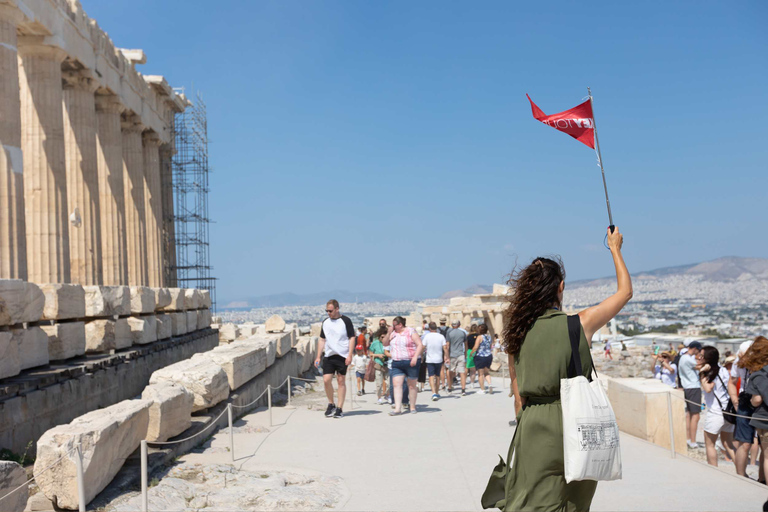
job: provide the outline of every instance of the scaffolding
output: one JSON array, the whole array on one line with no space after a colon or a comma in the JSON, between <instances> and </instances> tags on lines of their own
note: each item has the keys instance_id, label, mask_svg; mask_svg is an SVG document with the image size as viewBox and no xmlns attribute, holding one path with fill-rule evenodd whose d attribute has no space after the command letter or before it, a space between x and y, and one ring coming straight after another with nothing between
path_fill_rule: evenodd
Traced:
<instances>
[{"instance_id":1,"label":"scaffolding","mask_svg":"<svg viewBox=\"0 0 768 512\"><path fill-rule=\"evenodd\" d=\"M175 153L172 159L172 183L175 203L174 216L176 258L175 267L171 273L175 273L178 287L210 290L212 309L216 310L216 278L211 276L213 268L210 263L209 227L210 221L208 209L209 175L207 121L207 110L201 94L199 91L184 112L177 113L173 124L175 147Z\"/></svg>"}]
</instances>

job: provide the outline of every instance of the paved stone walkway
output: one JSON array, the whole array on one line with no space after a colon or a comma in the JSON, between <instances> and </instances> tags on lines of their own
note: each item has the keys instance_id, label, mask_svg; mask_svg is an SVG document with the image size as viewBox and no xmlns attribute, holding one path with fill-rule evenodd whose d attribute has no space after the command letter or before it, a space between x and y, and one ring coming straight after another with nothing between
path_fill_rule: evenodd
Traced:
<instances>
[{"instance_id":1,"label":"paved stone walkway","mask_svg":"<svg viewBox=\"0 0 768 512\"><path fill-rule=\"evenodd\" d=\"M256 411L238 421L235 436L236 466L251 471L291 471L341 477L349 492L339 497L338 510L435 511L481 510L480 497L499 453L505 456L514 430L508 423L513 414L513 402L501 388L501 379L496 379L497 392L489 396L471 392L465 397L451 396L432 403L429 392L419 393L419 414L388 417L389 406L377 406L372 395L357 398L354 410L347 407L343 419L329 419L322 416L326 404L321 384L315 387L319 390L294 400L295 407L273 408L274 427L267 429L269 419L267 411ZM592 509L596 511L702 511L759 510L768 496L768 488L682 456L672 459L668 451L628 435L622 435L623 481L599 483ZM229 462L229 435L226 429L214 436L206 450L181 457L183 462L212 464Z\"/></svg>"}]
</instances>

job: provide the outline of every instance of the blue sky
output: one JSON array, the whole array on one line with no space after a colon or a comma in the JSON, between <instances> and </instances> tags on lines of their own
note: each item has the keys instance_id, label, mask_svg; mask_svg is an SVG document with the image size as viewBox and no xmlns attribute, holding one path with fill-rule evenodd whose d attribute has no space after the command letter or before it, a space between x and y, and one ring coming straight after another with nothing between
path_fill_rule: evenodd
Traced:
<instances>
[{"instance_id":1,"label":"blue sky","mask_svg":"<svg viewBox=\"0 0 768 512\"><path fill-rule=\"evenodd\" d=\"M631 271L698 262L726 255L765 257L768 253L766 201L768 197L768 2L473 2L203 1L83 0L83 7L120 47L143 48L149 59L140 72L165 75L171 85L201 89L207 102L212 173L210 198L212 255L220 301L287 291L305 293L336 289L382 292L396 297L431 296L476 283L499 282L514 266L541 254L561 254L570 280L612 274L611 254L602 247L607 218L599 169L591 149L533 119L525 92L549 115L579 104L591 85L615 224L625 233L625 257Z\"/></svg>"}]
</instances>

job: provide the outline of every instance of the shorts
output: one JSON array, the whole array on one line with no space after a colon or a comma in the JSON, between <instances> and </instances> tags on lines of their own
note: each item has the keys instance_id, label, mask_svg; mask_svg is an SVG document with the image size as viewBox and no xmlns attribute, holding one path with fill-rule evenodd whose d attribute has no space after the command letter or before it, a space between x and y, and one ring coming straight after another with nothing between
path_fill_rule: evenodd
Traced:
<instances>
[{"instance_id":1,"label":"shorts","mask_svg":"<svg viewBox=\"0 0 768 512\"><path fill-rule=\"evenodd\" d=\"M719 411L714 411L710 409L707 412L704 419L703 430L708 433L716 435L722 432L734 432L735 425L725 421L723 414Z\"/></svg>"},{"instance_id":2,"label":"shorts","mask_svg":"<svg viewBox=\"0 0 768 512\"><path fill-rule=\"evenodd\" d=\"M360 372L356 371L355 373L357 378L364 379L365 377L365 372Z\"/></svg>"},{"instance_id":3,"label":"shorts","mask_svg":"<svg viewBox=\"0 0 768 512\"><path fill-rule=\"evenodd\" d=\"M751 419L740 417L743 416L751 416L753 411L743 409L740 406L737 410L736 422L734 432L734 439L739 442L751 444L754 440L756 429L750 425Z\"/></svg>"},{"instance_id":4,"label":"shorts","mask_svg":"<svg viewBox=\"0 0 768 512\"><path fill-rule=\"evenodd\" d=\"M461 374L466 373L466 363L464 354L459 356L450 358L450 362L449 371Z\"/></svg>"},{"instance_id":5,"label":"shorts","mask_svg":"<svg viewBox=\"0 0 768 512\"><path fill-rule=\"evenodd\" d=\"M429 377L438 376L440 376L442 370L443 364L442 362L438 363L426 363L427 368Z\"/></svg>"},{"instance_id":6,"label":"shorts","mask_svg":"<svg viewBox=\"0 0 768 512\"><path fill-rule=\"evenodd\" d=\"M475 359L475 364L477 369L485 369L490 367L493 361L493 355L487 356L475 356L474 361Z\"/></svg>"},{"instance_id":7,"label":"shorts","mask_svg":"<svg viewBox=\"0 0 768 512\"><path fill-rule=\"evenodd\" d=\"M468 349L466 353L466 368L468 369L475 368L475 358L470 355L471 353L471 349Z\"/></svg>"},{"instance_id":8,"label":"shorts","mask_svg":"<svg viewBox=\"0 0 768 512\"><path fill-rule=\"evenodd\" d=\"M403 375L412 380L416 380L418 377L420 366L420 358L415 366L410 365L410 360L396 360L392 361L392 367L390 373L391 377L403 376Z\"/></svg>"},{"instance_id":9,"label":"shorts","mask_svg":"<svg viewBox=\"0 0 768 512\"><path fill-rule=\"evenodd\" d=\"M684 398L687 400L686 405L686 412L693 414L700 414L701 410L702 396L700 388L684 388Z\"/></svg>"},{"instance_id":10,"label":"shorts","mask_svg":"<svg viewBox=\"0 0 768 512\"><path fill-rule=\"evenodd\" d=\"M338 373L340 375L345 376L347 371L346 358L339 355L333 355L329 356L326 356L323 360L322 366L323 370L323 375Z\"/></svg>"},{"instance_id":11,"label":"shorts","mask_svg":"<svg viewBox=\"0 0 768 512\"><path fill-rule=\"evenodd\" d=\"M768 430L762 429L757 429L758 442L759 442L761 447L765 448L768 444Z\"/></svg>"},{"instance_id":12,"label":"shorts","mask_svg":"<svg viewBox=\"0 0 768 512\"><path fill-rule=\"evenodd\" d=\"M427 367L426 363L420 361L419 368L418 378L418 382L422 383L426 383L427 377Z\"/></svg>"}]
</instances>

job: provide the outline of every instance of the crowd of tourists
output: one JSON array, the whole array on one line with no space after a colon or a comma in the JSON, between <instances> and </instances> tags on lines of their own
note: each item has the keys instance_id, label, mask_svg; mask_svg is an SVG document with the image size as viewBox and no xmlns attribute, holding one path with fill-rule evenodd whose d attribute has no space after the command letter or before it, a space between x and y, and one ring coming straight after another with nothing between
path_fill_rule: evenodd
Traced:
<instances>
[{"instance_id":1,"label":"crowd of tourists","mask_svg":"<svg viewBox=\"0 0 768 512\"><path fill-rule=\"evenodd\" d=\"M322 323L316 368L322 369L326 394L329 402L325 413L326 417L343 418L343 407L347 391L345 378L348 368L354 370L358 396L364 395L366 382L372 382L378 405L391 405L390 415L395 416L406 413L417 414L417 394L429 386L432 401L440 400L441 393L466 395L466 386L479 387L478 394L492 394L490 370L495 354L500 348L498 336L491 337L485 324L473 324L467 332L456 319L448 328L446 318L441 318L439 325L435 322L424 322L420 333L416 328L406 325L406 319L400 316L394 318L390 326L385 319L381 319L377 329L370 332L367 326L361 326L356 333L351 320L340 312L338 302L330 299L326 306L327 317ZM337 379L337 391L334 399L333 376Z\"/></svg>"}]
</instances>

